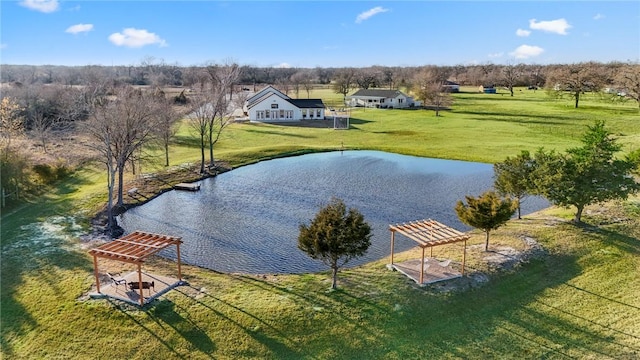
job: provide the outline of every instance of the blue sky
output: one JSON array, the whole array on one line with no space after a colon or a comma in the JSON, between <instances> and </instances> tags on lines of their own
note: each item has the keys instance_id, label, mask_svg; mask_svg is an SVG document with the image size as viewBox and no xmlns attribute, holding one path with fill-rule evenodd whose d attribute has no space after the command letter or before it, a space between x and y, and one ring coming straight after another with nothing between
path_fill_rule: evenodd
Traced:
<instances>
[{"instance_id":1,"label":"blue sky","mask_svg":"<svg viewBox=\"0 0 640 360\"><path fill-rule=\"evenodd\" d=\"M356 1L135 1L0 0L0 64L63 65L136 65L146 58L184 66L232 60L244 65L297 67L392 66L448 65L525 63L532 64L568 63L587 61L638 61L640 57L640 1L396 1L380 2Z\"/></svg>"}]
</instances>

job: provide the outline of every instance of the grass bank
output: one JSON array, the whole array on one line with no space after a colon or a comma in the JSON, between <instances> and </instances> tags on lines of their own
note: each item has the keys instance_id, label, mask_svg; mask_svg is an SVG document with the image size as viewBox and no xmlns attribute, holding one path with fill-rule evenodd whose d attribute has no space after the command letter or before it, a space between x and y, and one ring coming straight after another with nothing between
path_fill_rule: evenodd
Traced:
<instances>
[{"instance_id":1,"label":"grass bank","mask_svg":"<svg viewBox=\"0 0 640 360\"><path fill-rule=\"evenodd\" d=\"M88 217L104 200L105 184L101 170L86 169L31 203L2 214L0 280L2 358L131 359L173 358L376 359L433 358L636 358L640 356L640 252L640 202L636 200L590 207L584 216L588 226L576 227L566 222L571 212L555 208L512 221L492 236L492 248L528 249L523 239L534 239L543 249L525 261L496 268L485 258L496 254L482 252L483 234L473 233L469 255L470 275L449 284L420 288L399 274L385 269L386 259L339 273L339 291L327 292L330 282L328 274L270 275L223 274L188 266L183 271L189 284L171 292L143 311L127 305L84 297L93 284L92 263L85 250L93 243L86 237ZM604 118L609 128L619 135L627 151L640 145L639 115L633 105L614 105L595 98L582 101L584 109L572 110L570 99L548 100L540 92L514 96L459 93L453 110L436 119L431 111L369 110L354 111L351 130L258 124L234 124L220 142L215 155L235 166L275 156L341 148L382 150L414 155L492 162L526 149L533 150L540 146L561 149L578 145L585 126ZM172 150L172 164L195 162L199 155L185 127ZM172 272L175 266L157 257L145 268L158 273ZM460 252L456 245L436 250L436 256L458 259ZM163 168L149 163L148 172ZM124 265L115 263L106 265L116 269ZM398 256L408 258L414 255L410 252Z\"/></svg>"}]
</instances>

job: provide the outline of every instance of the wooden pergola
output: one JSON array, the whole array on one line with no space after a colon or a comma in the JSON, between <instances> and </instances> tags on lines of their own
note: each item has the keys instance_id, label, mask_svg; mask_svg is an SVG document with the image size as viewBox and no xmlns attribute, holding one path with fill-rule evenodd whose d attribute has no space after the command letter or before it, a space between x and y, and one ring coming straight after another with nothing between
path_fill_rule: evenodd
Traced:
<instances>
[{"instance_id":1,"label":"wooden pergola","mask_svg":"<svg viewBox=\"0 0 640 360\"><path fill-rule=\"evenodd\" d=\"M397 224L388 226L391 232L391 261L390 265L393 266L394 262L394 251L395 233L397 232L417 242L422 250L422 263L420 267L420 276L419 283L423 284L424 272L425 250L428 246L431 251L430 257L433 255L433 247L436 246L460 242L464 242L462 266L462 274L464 274L465 263L466 259L466 242L471 236L461 232L445 225L437 221L429 219L424 219L407 223Z\"/></svg>"},{"instance_id":2,"label":"wooden pergola","mask_svg":"<svg viewBox=\"0 0 640 360\"><path fill-rule=\"evenodd\" d=\"M102 245L89 251L93 257L94 267L94 274L96 281L97 292L100 293L100 285L98 265L98 258L104 258L133 264L137 265L138 279L139 284L142 284L142 273L141 266L145 259L172 245L176 245L177 257L178 279L182 282L181 273L180 244L183 242L180 237L175 237L166 235L149 233L140 231L136 231L125 236ZM140 305L144 305L143 287L139 285Z\"/></svg>"}]
</instances>

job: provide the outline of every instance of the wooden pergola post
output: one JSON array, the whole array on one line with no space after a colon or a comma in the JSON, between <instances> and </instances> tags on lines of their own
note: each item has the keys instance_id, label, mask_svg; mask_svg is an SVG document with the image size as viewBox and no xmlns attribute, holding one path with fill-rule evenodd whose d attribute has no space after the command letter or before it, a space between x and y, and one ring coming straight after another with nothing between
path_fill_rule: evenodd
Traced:
<instances>
[{"instance_id":1,"label":"wooden pergola post","mask_svg":"<svg viewBox=\"0 0 640 360\"><path fill-rule=\"evenodd\" d=\"M391 233L391 249L390 264L393 265L394 263L394 245L395 235L395 231L392 230Z\"/></svg>"},{"instance_id":2,"label":"wooden pergola post","mask_svg":"<svg viewBox=\"0 0 640 360\"><path fill-rule=\"evenodd\" d=\"M94 274L96 282L96 288L98 293L100 293L100 289L99 272L98 267L97 256L95 255L93 256L94 268Z\"/></svg>"},{"instance_id":3,"label":"wooden pergola post","mask_svg":"<svg viewBox=\"0 0 640 360\"><path fill-rule=\"evenodd\" d=\"M462 270L461 272L463 276L465 272L466 252L466 245L467 241L465 238L464 242L463 253Z\"/></svg>"},{"instance_id":4,"label":"wooden pergola post","mask_svg":"<svg viewBox=\"0 0 640 360\"><path fill-rule=\"evenodd\" d=\"M178 274L178 278L181 282L182 281L181 270L181 262L180 247L180 243L178 243L176 244L177 250L177 260Z\"/></svg>"},{"instance_id":5,"label":"wooden pergola post","mask_svg":"<svg viewBox=\"0 0 640 360\"><path fill-rule=\"evenodd\" d=\"M137 267L138 275L138 280L140 299L140 306L143 306L144 304L144 300L143 291L142 280L141 265L139 262Z\"/></svg>"},{"instance_id":6,"label":"wooden pergola post","mask_svg":"<svg viewBox=\"0 0 640 360\"><path fill-rule=\"evenodd\" d=\"M422 254L421 269L420 273L419 284L421 285L423 284L424 270L425 251L425 250L424 246L423 248L422 246Z\"/></svg>"}]
</instances>

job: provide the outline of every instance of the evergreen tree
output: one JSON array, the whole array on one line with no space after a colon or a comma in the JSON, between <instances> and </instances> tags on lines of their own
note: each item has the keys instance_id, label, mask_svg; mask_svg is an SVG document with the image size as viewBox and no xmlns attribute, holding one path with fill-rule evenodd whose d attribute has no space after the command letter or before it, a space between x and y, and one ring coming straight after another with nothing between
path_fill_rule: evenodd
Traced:
<instances>
[{"instance_id":1,"label":"evergreen tree","mask_svg":"<svg viewBox=\"0 0 640 360\"><path fill-rule=\"evenodd\" d=\"M528 151L522 151L519 155L514 158L507 157L504 162L494 164L494 186L500 195L505 196L510 196L518 200L518 205L517 209L518 219L521 219L521 205L525 197L529 195L529 191L533 187L531 177L533 170L533 161Z\"/></svg>"},{"instance_id":2,"label":"evergreen tree","mask_svg":"<svg viewBox=\"0 0 640 360\"><path fill-rule=\"evenodd\" d=\"M314 259L319 259L332 269L332 289L337 289L337 273L340 267L344 266L350 259L361 256L366 252L370 245L371 231L370 225L364 221L364 217L357 209L351 208L347 211L346 206L342 200L334 198L329 204L321 208L309 225L301 224L298 240L298 247Z\"/></svg>"},{"instance_id":3,"label":"evergreen tree","mask_svg":"<svg viewBox=\"0 0 640 360\"><path fill-rule=\"evenodd\" d=\"M468 225L484 231L486 235L485 246L485 251L488 251L490 232L497 229L506 223L515 212L518 205L518 201L507 198L503 199L495 191L487 191L477 198L470 196L465 196L467 202L467 206L462 201L458 201L456 205L455 210L460 220L464 223Z\"/></svg>"}]
</instances>

